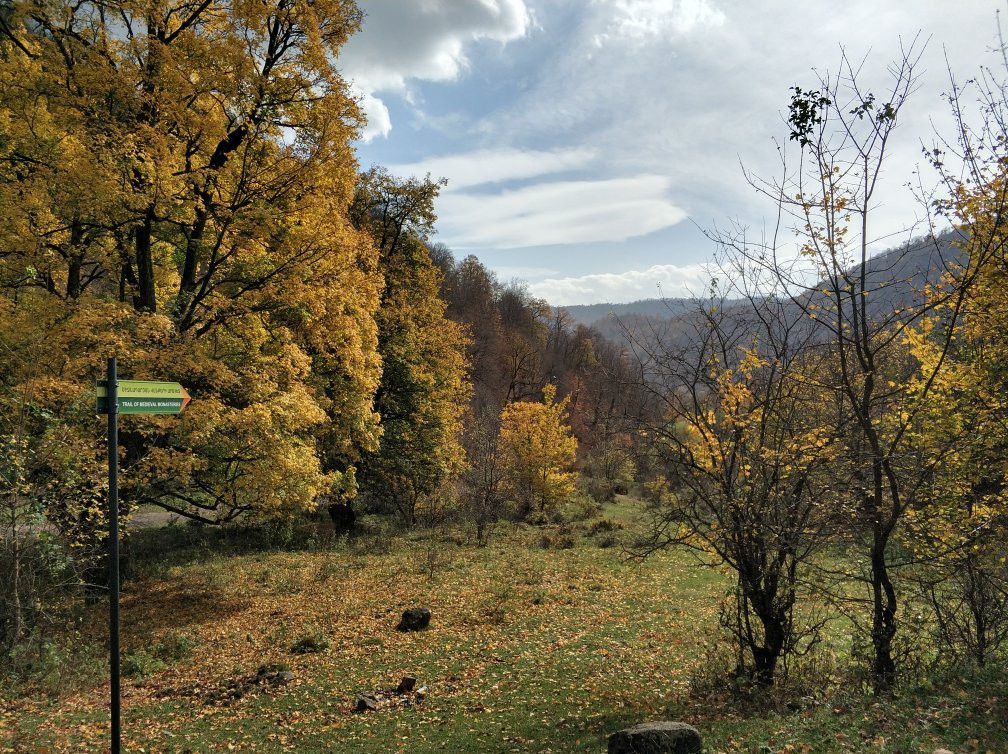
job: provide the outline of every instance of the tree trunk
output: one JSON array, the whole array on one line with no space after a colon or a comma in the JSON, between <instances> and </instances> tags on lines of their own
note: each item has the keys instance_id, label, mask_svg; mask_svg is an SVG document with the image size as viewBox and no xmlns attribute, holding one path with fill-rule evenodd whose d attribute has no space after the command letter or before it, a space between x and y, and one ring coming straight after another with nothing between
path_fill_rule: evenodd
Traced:
<instances>
[{"instance_id":1,"label":"tree trunk","mask_svg":"<svg viewBox=\"0 0 1008 754\"><path fill-rule=\"evenodd\" d=\"M137 280L138 292L134 299L134 306L139 311L156 312L156 295L152 254L152 242L153 210L148 208L140 225L135 230L135 251L137 267Z\"/></svg>"},{"instance_id":2,"label":"tree trunk","mask_svg":"<svg viewBox=\"0 0 1008 754\"><path fill-rule=\"evenodd\" d=\"M343 502L330 504L327 509L336 531L339 532L349 532L355 527L356 517L350 502Z\"/></svg>"},{"instance_id":3,"label":"tree trunk","mask_svg":"<svg viewBox=\"0 0 1008 754\"><path fill-rule=\"evenodd\" d=\"M196 289L196 270L207 218L206 210L198 206L196 213L196 218L191 229L188 234L186 246L186 252L181 275L180 290L187 294L192 294Z\"/></svg>"},{"instance_id":4,"label":"tree trunk","mask_svg":"<svg viewBox=\"0 0 1008 754\"><path fill-rule=\"evenodd\" d=\"M766 687L773 686L775 682L776 666L784 651L789 627L789 621L787 613L779 609L775 609L774 604L778 599L776 594L769 593L750 595L749 601L763 629L763 641L761 645L753 641L750 642L750 649L753 659L753 679L759 686Z\"/></svg>"},{"instance_id":5,"label":"tree trunk","mask_svg":"<svg viewBox=\"0 0 1008 754\"><path fill-rule=\"evenodd\" d=\"M83 231L79 222L75 220L72 224L69 248L66 293L67 299L77 299L81 293L81 269L83 261L83 255L79 250L83 241Z\"/></svg>"},{"instance_id":6,"label":"tree trunk","mask_svg":"<svg viewBox=\"0 0 1008 754\"><path fill-rule=\"evenodd\" d=\"M69 261L67 279L66 294L68 299L75 299L79 297L81 292L81 269L82 257L73 255Z\"/></svg>"},{"instance_id":7,"label":"tree trunk","mask_svg":"<svg viewBox=\"0 0 1008 754\"><path fill-rule=\"evenodd\" d=\"M12 524L12 532L13 586L12 600L13 604L13 623L12 634L8 639L9 647L17 644L25 632L24 612L21 600L21 562L22 556L16 524L16 517L11 517L15 519Z\"/></svg>"},{"instance_id":8,"label":"tree trunk","mask_svg":"<svg viewBox=\"0 0 1008 754\"><path fill-rule=\"evenodd\" d=\"M895 682L895 665L892 655L892 644L896 631L896 595L888 573L886 561L886 548L888 539L880 525L875 524L871 553L871 581L873 597L873 614L872 635L874 654L872 667L873 677L873 687L876 693L883 693L891 689Z\"/></svg>"}]
</instances>

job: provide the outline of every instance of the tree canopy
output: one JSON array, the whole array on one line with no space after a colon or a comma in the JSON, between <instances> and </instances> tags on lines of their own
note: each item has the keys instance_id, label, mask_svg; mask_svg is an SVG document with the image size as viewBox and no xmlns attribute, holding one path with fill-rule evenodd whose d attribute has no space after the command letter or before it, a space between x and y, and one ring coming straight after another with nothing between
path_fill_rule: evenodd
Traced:
<instances>
[{"instance_id":1,"label":"tree canopy","mask_svg":"<svg viewBox=\"0 0 1008 754\"><path fill-rule=\"evenodd\" d=\"M380 373L375 316L382 284L376 247L348 216L358 173L351 143L363 121L335 65L340 47L361 22L358 8L342 0L308 4L277 0L265 3L182 2L45 4L14 2L5 9L0 68L0 199L9 220L0 233L0 334L5 352L2 376L5 390L27 396L42 431L58 432L65 451L54 456L57 478L95 478L83 468L101 454L90 397L105 354L117 354L124 377L181 380L196 400L178 420L123 421L123 492L131 503L154 502L186 514L219 522L249 509L264 513L305 507L321 493L353 491L353 462L377 441L378 421L371 404ZM72 491L59 485L57 505L72 506Z\"/></svg>"}]
</instances>

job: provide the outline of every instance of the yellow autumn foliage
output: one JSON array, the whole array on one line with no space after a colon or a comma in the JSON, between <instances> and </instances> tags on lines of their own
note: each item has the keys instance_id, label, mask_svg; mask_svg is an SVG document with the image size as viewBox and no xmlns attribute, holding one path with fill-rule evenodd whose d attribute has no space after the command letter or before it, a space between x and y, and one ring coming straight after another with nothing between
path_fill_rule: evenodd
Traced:
<instances>
[{"instance_id":1,"label":"yellow autumn foliage","mask_svg":"<svg viewBox=\"0 0 1008 754\"><path fill-rule=\"evenodd\" d=\"M575 489L576 474L571 470L576 459L577 441L573 435L568 420L569 395L557 402L555 385L548 384L543 388L543 402L518 401L508 404L502 412L499 439L508 491L527 515L535 508L540 512L548 511Z\"/></svg>"},{"instance_id":2,"label":"yellow autumn foliage","mask_svg":"<svg viewBox=\"0 0 1008 754\"><path fill-rule=\"evenodd\" d=\"M30 492L67 531L91 521L103 488L103 420L94 416L94 380L103 377L106 356L117 356L120 378L179 381L194 398L181 417L121 417L120 447L124 506L151 503L217 522L247 511L264 516L304 509L324 494L349 496L355 492L355 463L377 444L380 428L372 403L381 373L375 317L383 282L375 244L348 216L358 170L351 146L363 120L334 63L340 47L359 25L361 12L349 1L234 3L180 1L36 4L15 0L3 11L11 32L0 41L0 309L0 372L5 408L0 434L13 437L12 416L28 416L46 462L36 468Z\"/></svg>"}]
</instances>

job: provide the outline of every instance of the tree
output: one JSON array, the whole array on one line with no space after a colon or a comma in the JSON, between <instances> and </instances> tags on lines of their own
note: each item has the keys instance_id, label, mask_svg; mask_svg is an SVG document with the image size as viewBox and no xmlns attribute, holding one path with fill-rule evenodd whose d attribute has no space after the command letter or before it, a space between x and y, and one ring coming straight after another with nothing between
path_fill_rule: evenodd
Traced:
<instances>
[{"instance_id":1,"label":"tree","mask_svg":"<svg viewBox=\"0 0 1008 754\"><path fill-rule=\"evenodd\" d=\"M466 467L462 475L463 489L461 495L463 507L470 517L475 528L477 545L486 545L491 529L503 513L505 499L504 490L504 468L500 445L500 415L491 408L485 406L477 409L466 420L463 435L463 445L466 451Z\"/></svg>"},{"instance_id":2,"label":"tree","mask_svg":"<svg viewBox=\"0 0 1008 754\"><path fill-rule=\"evenodd\" d=\"M791 305L784 289L758 267L731 255L723 261L737 301L726 300L727 290L695 303L677 336L632 340L643 372L649 376L644 385L658 407L646 429L659 467L672 486L672 493L655 512L650 533L637 550L642 555L676 544L689 546L731 569L736 579L730 608L722 613L722 625L732 634L739 650L738 671L762 686L775 684L781 663L815 643L820 625L817 617L798 612L798 599L815 557L828 544L832 518L825 502L830 485L826 471L836 443L829 416L809 378L821 366L812 348L816 327Z\"/></svg>"},{"instance_id":3,"label":"tree","mask_svg":"<svg viewBox=\"0 0 1008 754\"><path fill-rule=\"evenodd\" d=\"M560 500L574 492L576 476L571 470L576 459L577 441L572 435L568 422L568 397L557 402L555 385L547 384L543 391L543 402L518 401L508 404L502 412L499 445L503 455L507 489L518 503L521 515L527 515L536 509L541 513L549 512Z\"/></svg>"},{"instance_id":4,"label":"tree","mask_svg":"<svg viewBox=\"0 0 1008 754\"><path fill-rule=\"evenodd\" d=\"M470 339L467 355L473 387L473 406L478 415L484 408L495 409L498 416L505 400L502 374L505 343L499 302L500 286L493 275L473 256L468 256L445 273L442 295L446 303L446 316L468 328Z\"/></svg>"},{"instance_id":5,"label":"tree","mask_svg":"<svg viewBox=\"0 0 1008 754\"><path fill-rule=\"evenodd\" d=\"M920 253L920 243L931 246L933 266L951 271L955 263L932 235L889 254L881 266L869 259L873 246L871 219L882 172L900 112L912 92L920 49L913 43L894 64L887 93L880 98L865 90L854 67L844 54L838 76L823 75L813 89L794 88L788 114L790 137L801 149L798 165L774 182L749 177L753 184L776 202L782 222L793 221L802 259L797 263L785 263L777 234L760 244L744 244L742 232L720 235L720 240L766 272L787 291L794 306L818 325L822 368L810 376L822 393L822 405L831 407L838 451L830 472L839 488L847 492L837 502L848 521L851 538L864 554L864 570L847 575L866 584L874 686L878 692L891 688L897 678L893 644L898 632L901 598L891 562L901 526L925 484L942 462L951 445L923 448L912 431L948 364L947 358L977 260L969 260L951 284L938 287L934 296L916 295L900 302L885 298L882 289L894 282L891 273L908 253ZM908 341L913 330L940 308L944 326L933 333L938 357L924 364L913 359ZM916 375L911 392L904 387Z\"/></svg>"},{"instance_id":6,"label":"tree","mask_svg":"<svg viewBox=\"0 0 1008 754\"><path fill-rule=\"evenodd\" d=\"M379 168L363 175L353 204L353 218L372 235L380 252L379 265L386 282L376 319L378 324L378 349L382 359L381 380L374 400L383 431L378 448L364 458L361 477L362 493L374 506L391 505L409 525L415 523L418 503L436 492L443 481L461 470L464 456L460 443L461 419L471 395L465 355L469 339L463 327L445 318L445 303L440 299L441 274L432 262L425 242L434 222L433 202L442 183L424 179L397 180Z\"/></svg>"},{"instance_id":7,"label":"tree","mask_svg":"<svg viewBox=\"0 0 1008 754\"><path fill-rule=\"evenodd\" d=\"M378 439L372 400L379 372L374 318L381 281L372 239L356 230L347 216L357 170L350 143L363 121L334 64L339 48L360 23L360 11L346 0L299 4L281 0L255 6L207 2L48 4L8 3L0 33L0 205L11 220L0 233L0 274L3 302L0 337L16 357L5 361L0 378L8 391L32 384L33 409L100 460L89 399L106 353L116 353L126 377L182 380L195 400L178 420L123 421L123 498L130 505L148 501L204 522L223 522L247 511L268 515L306 509L321 493L353 493L355 458ZM45 493L53 519L75 520L74 499L90 490L90 476L53 473L61 483Z\"/></svg>"},{"instance_id":8,"label":"tree","mask_svg":"<svg viewBox=\"0 0 1008 754\"><path fill-rule=\"evenodd\" d=\"M580 467L592 495L601 500L612 500L615 495L628 493L638 473L638 433L645 410L646 395L633 368L633 361L624 348L615 345L593 329L579 325L573 328L566 328L550 339L555 349L550 359L550 371L565 388L570 398L571 425L579 444Z\"/></svg>"},{"instance_id":9,"label":"tree","mask_svg":"<svg viewBox=\"0 0 1008 754\"><path fill-rule=\"evenodd\" d=\"M513 283L503 288L496 303L500 312L503 347L500 357L500 384L502 391L501 402L524 401L538 393L546 378L542 368L542 361L547 340L547 324L551 311L545 302L531 297L522 285Z\"/></svg>"},{"instance_id":10,"label":"tree","mask_svg":"<svg viewBox=\"0 0 1008 754\"><path fill-rule=\"evenodd\" d=\"M958 127L954 137L938 138L926 155L943 179L947 194L934 205L956 227L956 244L964 261L947 275L945 286L967 282L952 341L944 354L949 366L935 379L930 398L914 430L931 453L950 444L926 489L928 506L908 510L909 543L928 563L920 577L925 595L934 610L939 636L950 656L984 666L1008 637L1008 572L1005 567L1005 535L1008 530L1008 400L1008 342L1007 335L1008 240L1002 225L1008 206L1005 151L1008 108L1004 78L1008 70L1004 38L1000 38L1001 73L987 67L964 85L952 78L948 99ZM931 295L939 299L935 313L920 324L912 338L913 351L922 366L911 387L920 384L943 355L943 337L951 318L936 289ZM979 103L980 114L967 113L967 101Z\"/></svg>"}]
</instances>

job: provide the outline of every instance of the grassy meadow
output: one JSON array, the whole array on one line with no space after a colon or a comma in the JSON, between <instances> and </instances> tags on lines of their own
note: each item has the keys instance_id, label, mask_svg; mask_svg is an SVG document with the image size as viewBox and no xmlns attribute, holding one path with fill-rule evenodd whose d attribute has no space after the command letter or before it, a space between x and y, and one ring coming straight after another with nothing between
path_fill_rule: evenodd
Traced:
<instances>
[{"instance_id":1,"label":"grassy meadow","mask_svg":"<svg viewBox=\"0 0 1008 754\"><path fill-rule=\"evenodd\" d=\"M391 534L381 521L364 520L365 532L349 540L316 535L292 548L209 545L199 529L172 526L140 533L136 542L147 549L122 589L124 750L131 752L603 752L610 732L640 721L671 718L691 722L701 729L707 752L931 752L940 745L959 753L1008 751L1008 683L999 678L935 677L882 700L871 696L852 670L850 630L838 619L830 626L825 647L793 672L793 686L756 697L727 689L730 653L716 648L718 606L728 584L727 575L678 550L639 561L627 558L622 548L639 518L639 504L624 499L589 518L557 527L501 525L488 547L478 549L461 529ZM106 608L101 604L75 612L75 621L45 664L48 674L17 680L0 693L0 750L7 752L98 752L107 746ZM394 630L404 608L426 605L433 615L429 630L412 634ZM286 684L252 683L260 666L290 670L295 678ZM365 692L382 699L376 711L354 713L354 699ZM424 693L390 694L403 676L413 676Z\"/></svg>"}]
</instances>

